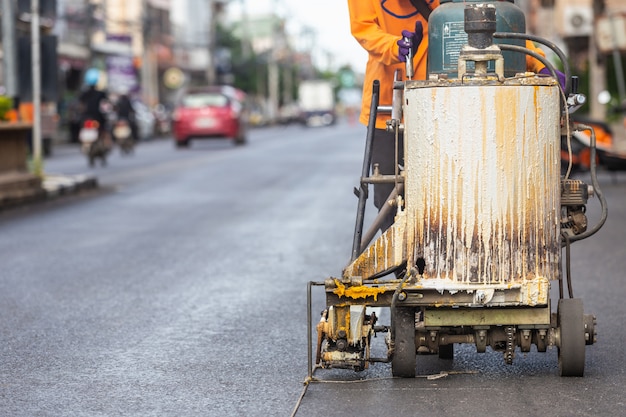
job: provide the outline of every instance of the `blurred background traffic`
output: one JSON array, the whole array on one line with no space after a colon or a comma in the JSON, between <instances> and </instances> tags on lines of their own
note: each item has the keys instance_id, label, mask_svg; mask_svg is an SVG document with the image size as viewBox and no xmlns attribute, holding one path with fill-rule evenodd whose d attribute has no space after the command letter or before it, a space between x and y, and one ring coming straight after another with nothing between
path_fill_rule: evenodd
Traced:
<instances>
[{"instance_id":1,"label":"blurred background traffic","mask_svg":"<svg viewBox=\"0 0 626 417\"><path fill-rule=\"evenodd\" d=\"M332 124L337 114L356 119L360 105L364 55L336 56L331 45L320 43L329 32L349 33L346 4L339 2L320 2L320 16L346 16L345 26L325 29L318 16L311 16L311 22L295 21L293 11L299 7L296 1L273 0L266 9L257 7L261 2L247 0L38 0L41 68L41 132L44 154L50 154L54 143L77 143L79 124L77 102L84 85L85 72L94 68L100 72L98 86L114 97L121 92L129 92L135 109L140 140L170 135L172 115L183 91L188 88L210 85L230 85L246 93L246 121L251 127L302 121L310 126ZM624 53L626 49L626 3L622 0L515 0L527 16L527 31L552 41L562 48L571 61L572 73L580 76L580 89L589 99L579 113L621 127L626 100L624 76ZM33 120L32 0L1 0L2 30L0 85L0 107L15 108L15 118L28 122ZM353 49L363 54L357 42L351 39Z\"/></svg>"}]
</instances>

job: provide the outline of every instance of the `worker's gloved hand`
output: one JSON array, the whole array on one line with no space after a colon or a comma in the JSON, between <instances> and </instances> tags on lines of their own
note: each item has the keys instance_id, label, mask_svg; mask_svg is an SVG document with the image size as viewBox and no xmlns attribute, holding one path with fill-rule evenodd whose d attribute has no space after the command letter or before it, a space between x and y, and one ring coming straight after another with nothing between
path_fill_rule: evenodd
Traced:
<instances>
[{"instance_id":1,"label":"worker's gloved hand","mask_svg":"<svg viewBox=\"0 0 626 417\"><path fill-rule=\"evenodd\" d=\"M407 57L411 51L411 56L414 56L417 49L423 38L423 26L421 21L416 21L415 32L413 32L406 30L402 30L402 38L396 42L399 48L398 59L402 62L406 62Z\"/></svg>"},{"instance_id":2,"label":"worker's gloved hand","mask_svg":"<svg viewBox=\"0 0 626 417\"><path fill-rule=\"evenodd\" d=\"M564 90L566 85L566 79L565 74L555 69L555 72L557 76L559 84L560 84L562 89ZM539 71L539 74L549 75L551 76L552 75L550 71L547 67L545 67Z\"/></svg>"}]
</instances>

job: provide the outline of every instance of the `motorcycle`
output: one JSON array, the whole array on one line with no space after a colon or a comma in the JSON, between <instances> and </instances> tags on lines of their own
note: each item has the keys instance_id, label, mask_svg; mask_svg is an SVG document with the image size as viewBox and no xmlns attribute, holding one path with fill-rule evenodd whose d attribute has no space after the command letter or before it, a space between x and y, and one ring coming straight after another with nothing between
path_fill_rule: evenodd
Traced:
<instances>
[{"instance_id":1,"label":"motorcycle","mask_svg":"<svg viewBox=\"0 0 626 417\"><path fill-rule=\"evenodd\" d=\"M614 129L617 126L612 126L603 121L595 120L579 116L571 117L574 122L593 127L596 138L596 162L599 166L604 168L609 171L626 171L626 152L622 149L616 146L615 132ZM590 147L591 139L591 135L589 131L583 130L574 132L571 134L572 140L568 143L565 137L562 137L561 144L561 161L562 173L564 173L569 169L576 171L589 171L591 164L591 152ZM624 129L626 129L626 117L624 120Z\"/></svg>"},{"instance_id":2,"label":"motorcycle","mask_svg":"<svg viewBox=\"0 0 626 417\"><path fill-rule=\"evenodd\" d=\"M134 140L132 136L132 130L129 121L125 119L118 119L114 124L112 132L115 141L118 145L123 154L130 154L134 152Z\"/></svg>"},{"instance_id":3,"label":"motorcycle","mask_svg":"<svg viewBox=\"0 0 626 417\"><path fill-rule=\"evenodd\" d=\"M108 141L105 133L100 131L100 125L98 121L91 119L87 119L83 123L79 132L79 140L81 144L81 151L88 157L89 165L93 167L97 158L100 158L102 166L106 166L106 159L111 147L109 139Z\"/></svg>"}]
</instances>

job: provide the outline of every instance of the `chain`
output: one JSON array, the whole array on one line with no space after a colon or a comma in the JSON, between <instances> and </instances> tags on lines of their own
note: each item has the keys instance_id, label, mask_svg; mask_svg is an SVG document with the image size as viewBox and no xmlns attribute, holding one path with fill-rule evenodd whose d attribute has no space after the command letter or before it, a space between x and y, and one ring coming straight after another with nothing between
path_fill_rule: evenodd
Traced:
<instances>
[{"instance_id":1,"label":"chain","mask_svg":"<svg viewBox=\"0 0 626 417\"><path fill-rule=\"evenodd\" d=\"M515 354L515 332L516 330L514 326L505 326L506 340L505 361L508 365L512 364Z\"/></svg>"}]
</instances>

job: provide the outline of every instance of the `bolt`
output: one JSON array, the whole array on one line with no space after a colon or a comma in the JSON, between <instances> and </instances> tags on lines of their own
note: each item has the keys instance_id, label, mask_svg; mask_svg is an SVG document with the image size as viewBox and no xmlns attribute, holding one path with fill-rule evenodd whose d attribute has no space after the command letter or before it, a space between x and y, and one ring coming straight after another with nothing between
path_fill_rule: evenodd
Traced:
<instances>
[{"instance_id":1,"label":"bolt","mask_svg":"<svg viewBox=\"0 0 626 417\"><path fill-rule=\"evenodd\" d=\"M398 300L401 301L405 301L407 298L407 294L404 292L400 292L398 295Z\"/></svg>"},{"instance_id":2,"label":"bolt","mask_svg":"<svg viewBox=\"0 0 626 417\"><path fill-rule=\"evenodd\" d=\"M344 351L347 349L348 345L347 340L345 339L340 339L336 341L336 346L339 351Z\"/></svg>"}]
</instances>

